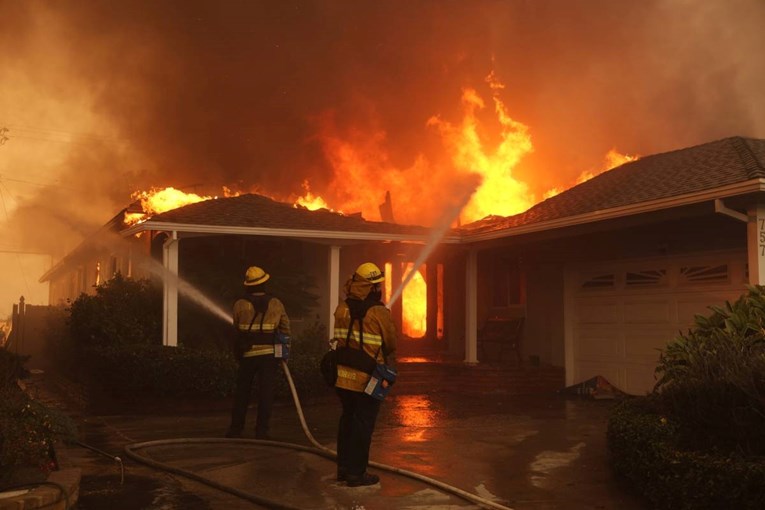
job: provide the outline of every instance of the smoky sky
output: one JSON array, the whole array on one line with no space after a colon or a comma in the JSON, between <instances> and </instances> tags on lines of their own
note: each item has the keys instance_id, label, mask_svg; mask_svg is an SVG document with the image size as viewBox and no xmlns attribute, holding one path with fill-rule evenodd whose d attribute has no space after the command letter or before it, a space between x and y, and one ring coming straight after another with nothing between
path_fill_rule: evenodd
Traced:
<instances>
[{"instance_id":1,"label":"smoky sky","mask_svg":"<svg viewBox=\"0 0 765 510\"><path fill-rule=\"evenodd\" d=\"M10 224L31 221L75 238L106 221L130 200L130 192L152 186L172 186L201 193L215 193L221 186L260 187L274 193L301 193L300 184L306 177L319 195L338 177L324 155L318 133L329 118L336 133L385 133L385 148L391 161L405 169L421 154L435 165L450 164L437 133L425 125L434 114L459 124L461 89L469 86L490 97L485 78L492 70L506 86L501 95L512 118L528 126L535 149L514 171L537 196L553 186L568 185L582 172L597 167L609 149L642 156L732 136L765 137L765 60L761 56L765 41L765 5L761 0L691 1L648 0L364 1L147 1L21 2L0 0L0 58L22 85L58 93L66 80L88 99L94 115L113 127L98 143L72 146L56 176L63 188L45 189L22 202ZM492 145L491 115L486 112L485 142ZM38 42L49 37L56 51L39 51ZM0 110L0 127L17 121ZM41 130L48 122L43 114L31 121ZM382 201L386 175L379 175L381 195L369 200ZM26 243L44 243L27 232ZM69 226L62 218L78 218Z\"/></svg>"}]
</instances>

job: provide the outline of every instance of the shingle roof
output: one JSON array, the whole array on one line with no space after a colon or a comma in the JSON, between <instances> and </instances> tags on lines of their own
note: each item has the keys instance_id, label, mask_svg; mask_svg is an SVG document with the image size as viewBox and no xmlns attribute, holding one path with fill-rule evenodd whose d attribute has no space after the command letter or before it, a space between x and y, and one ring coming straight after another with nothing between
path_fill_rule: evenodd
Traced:
<instances>
[{"instance_id":1,"label":"shingle roof","mask_svg":"<svg viewBox=\"0 0 765 510\"><path fill-rule=\"evenodd\" d=\"M246 194L241 196L212 199L188 205L153 216L147 221L147 225L160 223L247 228L264 228L278 230L291 230L386 234L424 236L430 231L425 227L403 225L381 222L366 221L360 215L346 215L322 209L313 211L273 200L265 196L254 194Z\"/></svg>"},{"instance_id":2,"label":"shingle roof","mask_svg":"<svg viewBox=\"0 0 765 510\"><path fill-rule=\"evenodd\" d=\"M680 196L759 178L765 178L765 140L733 137L674 151L647 156L598 175L594 178L535 205L523 213L508 217L488 217L462 227L461 232L468 235L496 231L574 216L661 199Z\"/></svg>"}]
</instances>

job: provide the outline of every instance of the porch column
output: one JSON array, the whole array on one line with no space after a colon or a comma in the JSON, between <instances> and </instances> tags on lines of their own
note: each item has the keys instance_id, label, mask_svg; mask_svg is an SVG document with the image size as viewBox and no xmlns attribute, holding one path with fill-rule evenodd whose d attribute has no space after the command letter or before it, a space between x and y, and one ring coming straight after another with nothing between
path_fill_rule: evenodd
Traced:
<instances>
[{"instance_id":1,"label":"porch column","mask_svg":"<svg viewBox=\"0 0 765 510\"><path fill-rule=\"evenodd\" d=\"M339 302L340 276L340 246L332 245L329 249L329 272L328 270L329 279L328 283L329 287L328 315L327 321L329 338L332 338L334 334L334 312Z\"/></svg>"},{"instance_id":2,"label":"porch column","mask_svg":"<svg viewBox=\"0 0 765 510\"><path fill-rule=\"evenodd\" d=\"M164 242L163 247L164 286L163 307L163 345L173 346L177 346L178 341L178 243L177 232L173 231L171 236Z\"/></svg>"},{"instance_id":3,"label":"porch column","mask_svg":"<svg viewBox=\"0 0 765 510\"><path fill-rule=\"evenodd\" d=\"M405 261L402 255L396 254L391 261L391 275L385 277L390 278L393 294L402 285L405 274ZM403 288L400 296L389 308L391 312L391 316L399 335L403 335Z\"/></svg>"},{"instance_id":4,"label":"porch column","mask_svg":"<svg viewBox=\"0 0 765 510\"><path fill-rule=\"evenodd\" d=\"M437 275L438 263L432 258L427 262L425 267L426 277L425 279L427 288L426 301L426 338L429 340L436 340L438 336L437 328L438 308L438 280Z\"/></svg>"},{"instance_id":5,"label":"porch column","mask_svg":"<svg viewBox=\"0 0 765 510\"><path fill-rule=\"evenodd\" d=\"M748 213L747 236L748 264L748 278L750 284L765 285L765 204L757 204L749 209Z\"/></svg>"},{"instance_id":6,"label":"porch column","mask_svg":"<svg viewBox=\"0 0 765 510\"><path fill-rule=\"evenodd\" d=\"M478 258L476 249L470 249L467 254L466 261L465 306L465 363L477 363L477 276Z\"/></svg>"}]
</instances>

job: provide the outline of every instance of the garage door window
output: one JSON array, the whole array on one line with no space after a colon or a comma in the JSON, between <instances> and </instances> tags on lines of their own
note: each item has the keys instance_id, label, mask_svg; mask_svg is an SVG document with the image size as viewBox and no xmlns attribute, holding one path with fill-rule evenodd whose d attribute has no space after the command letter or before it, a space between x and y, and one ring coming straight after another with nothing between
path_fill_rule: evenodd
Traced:
<instances>
[{"instance_id":1,"label":"garage door window","mask_svg":"<svg viewBox=\"0 0 765 510\"><path fill-rule=\"evenodd\" d=\"M591 275L589 277L585 277L581 285L582 289L607 289L615 287L616 278L614 273Z\"/></svg>"},{"instance_id":2,"label":"garage door window","mask_svg":"<svg viewBox=\"0 0 765 510\"><path fill-rule=\"evenodd\" d=\"M660 269L656 270L636 271L628 271L626 274L625 283L627 287L653 287L666 285L668 281L666 269Z\"/></svg>"},{"instance_id":3,"label":"garage door window","mask_svg":"<svg viewBox=\"0 0 765 510\"><path fill-rule=\"evenodd\" d=\"M708 266L685 266L680 268L680 279L679 283L682 285L687 285L709 283L727 283L729 280L729 272L727 263L722 265Z\"/></svg>"}]
</instances>

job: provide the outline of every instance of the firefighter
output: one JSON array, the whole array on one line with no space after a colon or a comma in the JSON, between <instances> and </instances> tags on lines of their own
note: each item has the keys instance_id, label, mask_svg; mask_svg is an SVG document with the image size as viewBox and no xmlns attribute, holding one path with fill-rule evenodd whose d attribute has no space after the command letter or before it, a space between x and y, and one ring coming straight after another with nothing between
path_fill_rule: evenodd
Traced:
<instances>
[{"instance_id":1,"label":"firefighter","mask_svg":"<svg viewBox=\"0 0 765 510\"><path fill-rule=\"evenodd\" d=\"M377 475L367 473L371 441L381 401L365 393L373 368L379 363L395 367L395 353L397 342L397 332L389 311L382 302L382 292L381 285L385 278L383 272L374 263L368 262L359 266L345 285L346 299L338 305L334 313L335 325L333 341L337 342L338 356L336 391L342 406L342 413L339 421L337 445L337 480L346 482L351 487L374 485L380 481ZM382 384L386 389L390 383L383 380Z\"/></svg>"},{"instance_id":2,"label":"firefighter","mask_svg":"<svg viewBox=\"0 0 765 510\"><path fill-rule=\"evenodd\" d=\"M289 339L290 329L289 319L281 301L267 292L266 283L271 276L261 268L253 265L247 269L244 283L245 295L233 304L233 322L235 330L234 352L239 364L230 425L225 435L230 438L242 437L248 407L250 400L253 381L257 374L258 392L258 400L255 433L256 439L269 439L269 423L272 411L277 371L280 361L275 355L278 351L275 347L277 329Z\"/></svg>"}]
</instances>

